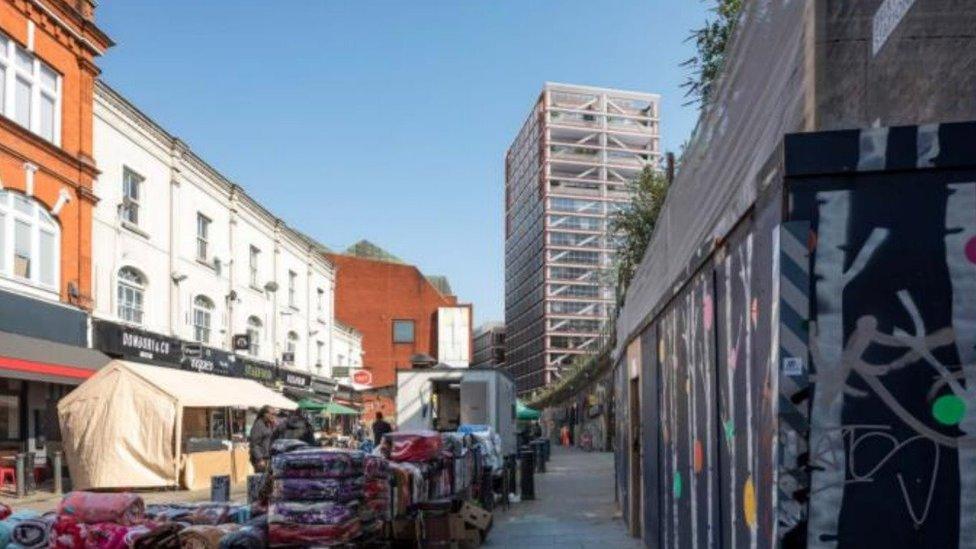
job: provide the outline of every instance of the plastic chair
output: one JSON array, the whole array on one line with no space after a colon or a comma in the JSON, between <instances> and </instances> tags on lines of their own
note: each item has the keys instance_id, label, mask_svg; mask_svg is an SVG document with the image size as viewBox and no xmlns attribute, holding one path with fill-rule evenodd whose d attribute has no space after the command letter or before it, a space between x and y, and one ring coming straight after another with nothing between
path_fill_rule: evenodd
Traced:
<instances>
[{"instance_id":1,"label":"plastic chair","mask_svg":"<svg viewBox=\"0 0 976 549\"><path fill-rule=\"evenodd\" d=\"M16 473L14 467L0 467L0 490L5 486L9 478L9 483L16 485Z\"/></svg>"}]
</instances>

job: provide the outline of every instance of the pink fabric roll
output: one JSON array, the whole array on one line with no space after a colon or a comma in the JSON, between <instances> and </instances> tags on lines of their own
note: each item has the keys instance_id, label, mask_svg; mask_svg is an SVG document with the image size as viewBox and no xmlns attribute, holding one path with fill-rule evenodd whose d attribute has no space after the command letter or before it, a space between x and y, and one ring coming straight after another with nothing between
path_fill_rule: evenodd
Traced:
<instances>
[{"instance_id":1,"label":"pink fabric roll","mask_svg":"<svg viewBox=\"0 0 976 549\"><path fill-rule=\"evenodd\" d=\"M87 524L105 522L111 522L123 525L131 525L141 522L144 518L144 502L140 496L130 493L98 493L79 491L74 491L66 495L59 504L58 511L58 516L69 516L75 518L78 522Z\"/></svg>"}]
</instances>

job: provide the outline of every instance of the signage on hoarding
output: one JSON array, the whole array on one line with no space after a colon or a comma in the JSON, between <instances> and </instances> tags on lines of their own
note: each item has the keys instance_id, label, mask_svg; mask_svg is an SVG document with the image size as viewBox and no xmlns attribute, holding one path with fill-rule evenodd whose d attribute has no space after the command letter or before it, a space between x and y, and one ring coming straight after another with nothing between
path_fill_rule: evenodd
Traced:
<instances>
[{"instance_id":1,"label":"signage on hoarding","mask_svg":"<svg viewBox=\"0 0 976 549\"><path fill-rule=\"evenodd\" d=\"M351 376L351 380L355 383L361 385L368 385L372 384L373 379L372 374L369 370L355 370Z\"/></svg>"}]
</instances>

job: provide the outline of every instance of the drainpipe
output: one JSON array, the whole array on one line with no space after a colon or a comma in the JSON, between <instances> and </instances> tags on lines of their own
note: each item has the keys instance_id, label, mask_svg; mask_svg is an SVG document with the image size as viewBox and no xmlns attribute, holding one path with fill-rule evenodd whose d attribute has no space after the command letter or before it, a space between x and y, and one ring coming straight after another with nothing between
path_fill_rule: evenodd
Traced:
<instances>
[{"instance_id":1,"label":"drainpipe","mask_svg":"<svg viewBox=\"0 0 976 549\"><path fill-rule=\"evenodd\" d=\"M181 162L186 149L185 144L178 139L172 139L170 151L170 177L168 221L169 225L169 241L168 246L169 280L168 325L169 335L179 337L178 331L180 310L179 303L180 296L179 287L179 281L176 277L178 241L179 234L178 227L178 211L177 207L180 183L179 179Z\"/></svg>"}]
</instances>

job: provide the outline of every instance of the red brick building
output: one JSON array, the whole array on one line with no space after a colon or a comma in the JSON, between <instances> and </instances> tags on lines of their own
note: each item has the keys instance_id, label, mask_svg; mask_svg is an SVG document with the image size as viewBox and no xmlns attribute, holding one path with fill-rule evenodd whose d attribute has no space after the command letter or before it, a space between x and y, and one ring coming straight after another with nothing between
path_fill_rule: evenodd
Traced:
<instances>
[{"instance_id":1,"label":"red brick building","mask_svg":"<svg viewBox=\"0 0 976 549\"><path fill-rule=\"evenodd\" d=\"M364 241L354 246L342 254L326 254L336 267L335 311L337 320L354 327L363 334L363 367L372 373L372 388L394 385L396 368L410 368L412 355L425 354L446 362L449 355L459 360L456 365L467 366L471 359L471 304L460 304L443 277L427 277L416 267L405 263ZM467 318L465 334L464 322L451 324L446 317L459 312ZM452 331L461 333L448 334L445 325Z\"/></svg>"}]
</instances>

